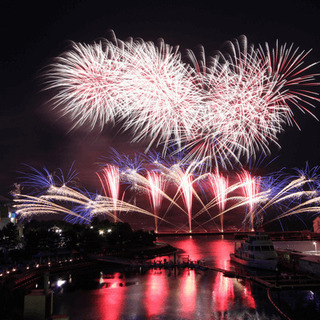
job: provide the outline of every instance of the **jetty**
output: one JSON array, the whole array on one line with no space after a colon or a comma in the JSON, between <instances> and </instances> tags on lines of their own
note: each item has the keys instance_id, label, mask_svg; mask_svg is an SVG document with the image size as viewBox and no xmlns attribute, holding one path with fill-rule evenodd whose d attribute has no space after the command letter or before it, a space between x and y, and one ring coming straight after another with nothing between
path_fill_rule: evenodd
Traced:
<instances>
[{"instance_id":1,"label":"jetty","mask_svg":"<svg viewBox=\"0 0 320 320\"><path fill-rule=\"evenodd\" d=\"M157 258L150 260L142 260L140 261L136 259L129 259L120 257L110 256L100 256L96 257L90 257L100 263L105 263L119 265L126 267L129 267L133 269L144 269L142 270L151 269L161 269L186 268L203 270L204 271L209 268L205 265L205 260L200 260L196 261L190 260L188 256L178 256L181 258L179 259L174 258L174 261L165 259L161 259Z\"/></svg>"}]
</instances>

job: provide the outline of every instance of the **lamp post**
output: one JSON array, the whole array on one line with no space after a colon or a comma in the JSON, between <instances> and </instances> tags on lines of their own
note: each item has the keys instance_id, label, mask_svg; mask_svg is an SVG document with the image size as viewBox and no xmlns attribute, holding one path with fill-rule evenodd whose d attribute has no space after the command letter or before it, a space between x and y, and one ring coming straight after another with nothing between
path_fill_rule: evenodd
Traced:
<instances>
[{"instance_id":1,"label":"lamp post","mask_svg":"<svg viewBox=\"0 0 320 320\"><path fill-rule=\"evenodd\" d=\"M317 255L317 243L315 242L313 242L314 247L315 245L315 251Z\"/></svg>"}]
</instances>

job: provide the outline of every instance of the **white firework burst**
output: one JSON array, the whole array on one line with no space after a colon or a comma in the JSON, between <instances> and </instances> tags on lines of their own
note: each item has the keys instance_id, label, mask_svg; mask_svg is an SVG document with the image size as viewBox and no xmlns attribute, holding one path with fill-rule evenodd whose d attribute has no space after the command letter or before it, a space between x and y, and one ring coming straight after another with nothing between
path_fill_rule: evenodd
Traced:
<instances>
[{"instance_id":1,"label":"white firework burst","mask_svg":"<svg viewBox=\"0 0 320 320\"><path fill-rule=\"evenodd\" d=\"M178 143L181 141L181 136L190 136L190 131L194 125L201 101L201 96L197 86L190 75L189 67L182 62L180 53L178 53L178 49L170 46L160 39L157 45L152 42L144 42L141 40L137 40L131 45L127 47L128 59L130 67L127 71L128 90L127 91L128 100L131 101L127 105L123 105L122 116L124 120L124 129L131 129L134 133L133 141L139 141L146 138L150 138L149 148L152 144L163 144L165 150L172 139Z\"/></svg>"},{"instance_id":2,"label":"white firework burst","mask_svg":"<svg viewBox=\"0 0 320 320\"><path fill-rule=\"evenodd\" d=\"M47 89L57 89L58 91L53 99L55 106L59 106L62 114L71 117L73 121L73 127L78 127L88 123L92 129L96 126L102 128L107 122L114 123L119 111L118 107L126 101L125 91L123 87L125 74L127 65L123 58L123 50L108 41L101 41L92 45L76 43L72 43L72 48L59 56L46 73L48 85Z\"/></svg>"}]
</instances>

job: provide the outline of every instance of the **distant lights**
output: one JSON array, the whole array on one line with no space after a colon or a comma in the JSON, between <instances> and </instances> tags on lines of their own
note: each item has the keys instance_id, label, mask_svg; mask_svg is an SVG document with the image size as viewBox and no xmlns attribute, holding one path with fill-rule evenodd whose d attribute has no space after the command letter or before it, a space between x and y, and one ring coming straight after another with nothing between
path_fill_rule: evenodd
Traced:
<instances>
[{"instance_id":1,"label":"distant lights","mask_svg":"<svg viewBox=\"0 0 320 320\"><path fill-rule=\"evenodd\" d=\"M59 288L60 287L67 282L66 281L66 280L59 279L56 284Z\"/></svg>"}]
</instances>

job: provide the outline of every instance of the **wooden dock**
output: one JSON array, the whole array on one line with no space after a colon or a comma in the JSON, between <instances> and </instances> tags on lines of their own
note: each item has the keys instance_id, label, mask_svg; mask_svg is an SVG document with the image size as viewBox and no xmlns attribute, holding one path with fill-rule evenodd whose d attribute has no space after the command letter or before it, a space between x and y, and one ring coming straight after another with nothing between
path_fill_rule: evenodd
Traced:
<instances>
[{"instance_id":1,"label":"wooden dock","mask_svg":"<svg viewBox=\"0 0 320 320\"><path fill-rule=\"evenodd\" d=\"M135 269L159 269L186 268L203 270L204 271L208 269L205 265L203 261L196 261L186 260L177 262L175 261L169 261L158 259L151 261L140 261L129 259L117 257L109 256L102 256L95 259L97 262L104 263L109 263L119 265L121 265L125 267L129 267Z\"/></svg>"}]
</instances>

